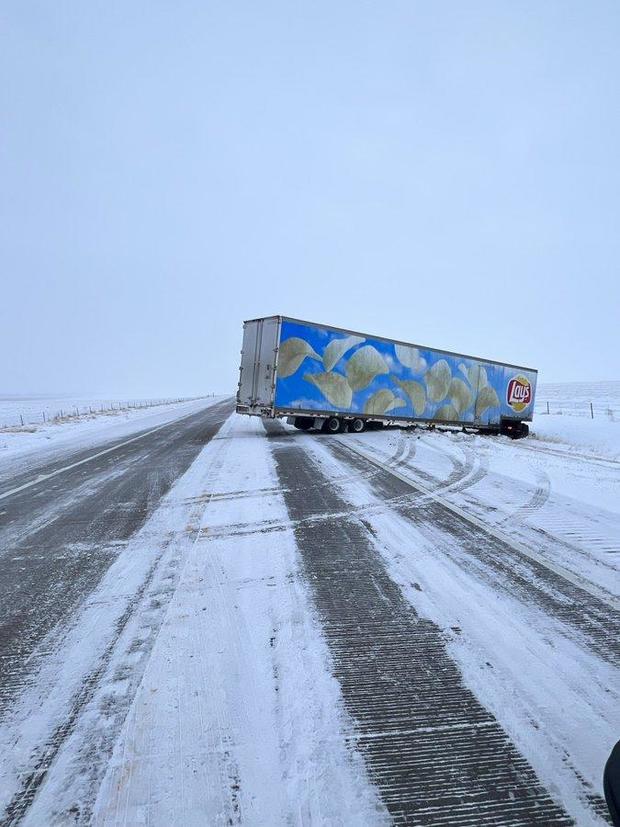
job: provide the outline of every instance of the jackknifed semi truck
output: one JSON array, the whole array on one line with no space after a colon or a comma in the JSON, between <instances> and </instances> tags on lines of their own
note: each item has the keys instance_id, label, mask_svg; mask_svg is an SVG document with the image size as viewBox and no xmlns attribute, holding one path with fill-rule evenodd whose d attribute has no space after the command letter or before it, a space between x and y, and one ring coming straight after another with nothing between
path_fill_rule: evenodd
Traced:
<instances>
[{"instance_id":1,"label":"jackknifed semi truck","mask_svg":"<svg viewBox=\"0 0 620 827\"><path fill-rule=\"evenodd\" d=\"M486 433L499 433L515 438L527 436L533 415L537 373L534 369L432 348L282 316L272 316L244 322L240 372L236 409L237 413L268 418L282 417L301 430L315 429L335 433L347 430L357 433L388 424L403 425L425 424L431 426L443 425Z\"/></svg>"}]
</instances>

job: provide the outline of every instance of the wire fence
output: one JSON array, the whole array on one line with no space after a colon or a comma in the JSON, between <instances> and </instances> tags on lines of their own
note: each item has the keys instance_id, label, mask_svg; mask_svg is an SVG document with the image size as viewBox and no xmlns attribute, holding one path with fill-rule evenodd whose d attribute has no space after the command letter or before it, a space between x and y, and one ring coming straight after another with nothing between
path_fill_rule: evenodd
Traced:
<instances>
[{"instance_id":1,"label":"wire fence","mask_svg":"<svg viewBox=\"0 0 620 827\"><path fill-rule=\"evenodd\" d=\"M535 413L539 415L564 415L584 417L595 419L602 419L620 422L620 408L615 400L609 403L598 401L549 399L551 400L535 399Z\"/></svg>"},{"instance_id":2,"label":"wire fence","mask_svg":"<svg viewBox=\"0 0 620 827\"><path fill-rule=\"evenodd\" d=\"M57 423L102 415L115 415L137 409L148 408L194 401L215 395L213 393L196 397L165 398L149 399L100 401L76 404L70 400L64 401L56 401L50 405L38 404L33 400L28 400L28 404L20 408L18 403L13 402L8 408L0 403L0 428L4 429L32 427L49 423Z\"/></svg>"}]
</instances>

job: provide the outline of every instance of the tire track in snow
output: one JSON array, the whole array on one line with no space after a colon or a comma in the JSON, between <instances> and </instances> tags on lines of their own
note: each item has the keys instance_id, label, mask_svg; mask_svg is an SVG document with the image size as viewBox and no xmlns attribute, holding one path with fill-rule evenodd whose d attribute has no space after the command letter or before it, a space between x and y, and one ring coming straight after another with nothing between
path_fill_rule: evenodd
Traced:
<instances>
[{"instance_id":1,"label":"tire track in snow","mask_svg":"<svg viewBox=\"0 0 620 827\"><path fill-rule=\"evenodd\" d=\"M53 479L19 492L3 501L4 514L0 522L0 552L3 574L0 584L0 648L3 668L0 674L0 711L4 716L21 690L27 685L39 659L39 652L54 629L69 621L72 613L103 578L118 555L119 547L138 531L179 476L185 472L213 431L213 423L221 423L231 410L233 402L229 399L167 424L155 433L68 471Z\"/></svg>"},{"instance_id":2,"label":"tire track in snow","mask_svg":"<svg viewBox=\"0 0 620 827\"><path fill-rule=\"evenodd\" d=\"M486 456L482 456L470 446L459 444L457 449L464 455L462 460L435 444L435 440L428 436L416 435L415 429L405 429L400 432L399 439L400 448L392 456L376 451L375 446L359 438L351 440L354 444L358 444L366 450L377 454L381 461L396 469L403 467L412 470L436 493L463 491L480 481L488 474L488 460ZM449 462L451 467L447 476L441 478L413 464L416 454L416 440L422 440L422 444ZM359 472L366 477L369 472ZM360 479L359 475L354 479ZM332 481L338 481L336 477Z\"/></svg>"},{"instance_id":3,"label":"tire track in snow","mask_svg":"<svg viewBox=\"0 0 620 827\"><path fill-rule=\"evenodd\" d=\"M535 512L540 510L549 500L551 488L549 476L543 471L536 471L536 486L534 492L528 501L507 515L499 521L500 525L523 521L532 516Z\"/></svg>"},{"instance_id":4,"label":"tire track in snow","mask_svg":"<svg viewBox=\"0 0 620 827\"><path fill-rule=\"evenodd\" d=\"M540 444L534 445L522 443L517 443L514 447L520 451L534 452L538 454L543 453L564 459L573 460L581 463L585 462L593 465L597 465L615 471L620 471L620 460L610 458L606 458L590 453L578 451L557 449L551 448Z\"/></svg>"},{"instance_id":5,"label":"tire track in snow","mask_svg":"<svg viewBox=\"0 0 620 827\"><path fill-rule=\"evenodd\" d=\"M473 496L466 496L461 505L485 521L501 527L503 531L524 544L540 550L551 561L556 561L579 576L591 577L601 587L605 588L617 578L617 563L620 558L620 539L617 516L603 508L595 512L580 503L552 491L549 474L537 466L541 453L549 455L550 451L527 445L528 456L523 454L521 443L506 444L500 440L477 437L472 446L459 442L458 449L479 452L480 469L464 482L440 491L426 481L432 477L410 463L406 466L410 476L424 481L425 487L442 494L460 494L485 479L486 485ZM526 460L527 469L534 477L535 481L531 487L495 471L489 473L489 454L491 450L504 454L513 449L519 449L513 459ZM454 441L437 441L434 446L441 454L454 448ZM558 451L552 454L563 459L587 459L581 455ZM515 508L515 503L521 495L526 500ZM367 454L368 446L360 444Z\"/></svg>"},{"instance_id":6,"label":"tire track in snow","mask_svg":"<svg viewBox=\"0 0 620 827\"><path fill-rule=\"evenodd\" d=\"M519 594L500 589L481 569L450 554L458 544L430 522L419 524L394 511L373 511L373 506L386 500L362 480L356 487L336 486L342 498L358 507L369 506L365 523L375 538L376 547L389 572L409 602L441 627L468 685L505 726L550 789L557 790L578 824L601 824L599 816L606 812L599 777L618 724L617 671L588 649L583 638ZM329 448L340 441L348 447L351 441L336 439L320 446L308 439L301 443L330 478L332 469L340 474L349 464L336 458ZM476 535L482 528L466 521ZM419 507L430 498L420 493ZM400 473L388 467L391 476Z\"/></svg>"},{"instance_id":7,"label":"tire track in snow","mask_svg":"<svg viewBox=\"0 0 620 827\"><path fill-rule=\"evenodd\" d=\"M265 423L266 430L274 436L273 451L289 514L297 523L294 528L303 566L332 655L334 674L340 682L346 708L357 724L355 745L365 757L369 771L395 822L416 825L569 825L573 821L556 805L538 781L528 762L519 754L493 716L479 704L474 695L464 686L458 669L447 654L440 629L414 612L388 574L361 521L341 517L347 506L301 446L276 436L284 429L278 423ZM336 516L313 523L310 518L317 514ZM290 488L300 489L300 482L308 487L306 493L291 493Z\"/></svg>"},{"instance_id":8,"label":"tire track in snow","mask_svg":"<svg viewBox=\"0 0 620 827\"><path fill-rule=\"evenodd\" d=\"M442 544L442 552L452 557L458 565L474 567L495 586L513 595L518 593L526 601L536 604L577 632L584 644L605 660L615 666L620 662L620 614L593 595L532 559L523 557L514 547L479 530L436 501L424 500L424 495L419 492L420 502L398 500L411 486L385 469L383 476L376 477L374 491L377 496L390 502L400 514L413 522L422 530L439 531L451 537L454 542ZM335 442L330 445L332 452L347 465L365 471L372 462L347 448L345 443Z\"/></svg>"},{"instance_id":9,"label":"tire track in snow","mask_svg":"<svg viewBox=\"0 0 620 827\"><path fill-rule=\"evenodd\" d=\"M329 670L328 651L299 570L299 557L292 532L278 538L256 536L223 540L207 530L211 545L194 546L109 766L97 799L92 823L102 825L146 823L155 825L226 824L236 821L255 825L331 824L379 825L387 822L375 788L368 783L361 756L346 746L351 724L343 711L339 689ZM234 416L223 434L206 451L200 463L204 466L221 440L227 445L226 459L219 474L197 475L194 483L183 488L188 494L237 492L244 484L247 491L272 490L260 503L248 499L210 500L201 520L203 526L225 526L233 516L286 513L270 450L260 421ZM240 440L225 438L240 433Z\"/></svg>"},{"instance_id":10,"label":"tire track in snow","mask_svg":"<svg viewBox=\"0 0 620 827\"><path fill-rule=\"evenodd\" d=\"M20 785L13 795L0 819L1 827L13 827L25 818L58 755L75 730L80 719L95 696L107 671L116 660L124 635L137 615L148 617L149 636L139 642L130 640L126 668L123 673L122 663L112 681L123 682L130 678L130 686L134 692L149 651L153 644L164 617L166 605L174 592L174 587L179 575L178 566L179 560L174 553L174 537L169 537L158 551L141 584L115 623L111 636L97 662L84 677L79 689L69 702L67 714L55 725L46 741L36 747L28 758L27 767L20 772ZM95 779L112 750L115 736L119 731L132 699L131 694L118 699L107 711L107 724L93 740L98 748L87 747L81 755L85 775ZM207 409L207 427L202 431L203 445L213 437L230 413L230 403L226 402ZM75 823L88 824L90 813L87 804L83 803L70 813L65 813L65 820L71 818ZM191 516L186 530L191 543L198 537L198 523L194 528ZM158 486L157 482L149 486L147 497L153 509ZM132 656L139 644L142 656L136 664ZM203 504L196 504L192 513L201 514Z\"/></svg>"}]
</instances>

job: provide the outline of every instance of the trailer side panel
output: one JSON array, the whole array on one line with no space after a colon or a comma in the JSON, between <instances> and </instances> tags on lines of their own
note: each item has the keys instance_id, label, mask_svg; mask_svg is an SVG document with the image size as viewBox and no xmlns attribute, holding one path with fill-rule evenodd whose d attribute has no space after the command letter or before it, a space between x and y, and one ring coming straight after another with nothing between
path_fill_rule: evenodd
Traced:
<instances>
[{"instance_id":1,"label":"trailer side panel","mask_svg":"<svg viewBox=\"0 0 620 827\"><path fill-rule=\"evenodd\" d=\"M279 361L275 391L275 407L280 410L307 412L329 412L389 419L447 422L484 427L498 427L502 419L528 421L532 419L537 373L532 370L356 334L284 318L281 324Z\"/></svg>"}]
</instances>

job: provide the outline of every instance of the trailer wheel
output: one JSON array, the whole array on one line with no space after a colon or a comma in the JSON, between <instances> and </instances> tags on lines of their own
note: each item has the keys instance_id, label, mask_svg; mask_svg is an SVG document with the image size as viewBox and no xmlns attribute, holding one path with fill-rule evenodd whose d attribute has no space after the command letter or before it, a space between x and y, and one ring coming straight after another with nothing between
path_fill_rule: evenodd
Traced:
<instances>
[{"instance_id":1,"label":"trailer wheel","mask_svg":"<svg viewBox=\"0 0 620 827\"><path fill-rule=\"evenodd\" d=\"M366 423L360 418L356 418L349 422L349 431L355 433L360 433L364 431L366 427Z\"/></svg>"},{"instance_id":2,"label":"trailer wheel","mask_svg":"<svg viewBox=\"0 0 620 827\"><path fill-rule=\"evenodd\" d=\"M340 432L341 428L341 422L339 418L331 416L327 419L323 425L322 430L327 433L334 434Z\"/></svg>"}]
</instances>

